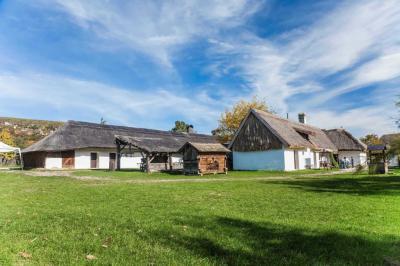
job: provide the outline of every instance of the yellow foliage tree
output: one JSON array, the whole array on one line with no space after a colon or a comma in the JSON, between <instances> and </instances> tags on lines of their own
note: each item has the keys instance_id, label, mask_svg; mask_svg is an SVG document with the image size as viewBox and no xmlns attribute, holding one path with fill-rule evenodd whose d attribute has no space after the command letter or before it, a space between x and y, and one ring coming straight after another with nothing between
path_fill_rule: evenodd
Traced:
<instances>
[{"instance_id":1,"label":"yellow foliage tree","mask_svg":"<svg viewBox=\"0 0 400 266\"><path fill-rule=\"evenodd\" d=\"M367 145L375 145L382 144L382 142L378 136L379 135L373 134L368 134L364 137L360 138L361 141Z\"/></svg>"},{"instance_id":2,"label":"yellow foliage tree","mask_svg":"<svg viewBox=\"0 0 400 266\"><path fill-rule=\"evenodd\" d=\"M0 141L6 144L11 146L15 146L15 144L12 136L10 132L7 128L5 128L0 131ZM11 153L0 153L0 156L5 158L9 160L10 159L14 158L15 154Z\"/></svg>"},{"instance_id":3,"label":"yellow foliage tree","mask_svg":"<svg viewBox=\"0 0 400 266\"><path fill-rule=\"evenodd\" d=\"M238 129L242 121L250 110L251 109L256 109L265 111L269 111L268 105L264 100L257 97L253 97L250 101L241 100L234 105L231 110L225 110L220 119L218 128L212 131L212 134L217 136L218 140L223 143L230 141L233 137L235 133Z\"/></svg>"}]
</instances>

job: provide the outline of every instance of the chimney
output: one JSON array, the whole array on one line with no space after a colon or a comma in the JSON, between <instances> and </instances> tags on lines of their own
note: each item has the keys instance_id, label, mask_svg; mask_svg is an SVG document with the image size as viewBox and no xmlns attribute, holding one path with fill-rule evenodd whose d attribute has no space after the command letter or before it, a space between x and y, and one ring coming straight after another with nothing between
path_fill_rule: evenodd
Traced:
<instances>
[{"instance_id":1,"label":"chimney","mask_svg":"<svg viewBox=\"0 0 400 266\"><path fill-rule=\"evenodd\" d=\"M188 134L193 133L194 133L194 129L193 125L188 125L187 128L187 133L190 133Z\"/></svg>"},{"instance_id":2,"label":"chimney","mask_svg":"<svg viewBox=\"0 0 400 266\"><path fill-rule=\"evenodd\" d=\"M298 119L300 123L306 124L307 123L306 118L306 114L304 113L299 113L298 115Z\"/></svg>"}]
</instances>

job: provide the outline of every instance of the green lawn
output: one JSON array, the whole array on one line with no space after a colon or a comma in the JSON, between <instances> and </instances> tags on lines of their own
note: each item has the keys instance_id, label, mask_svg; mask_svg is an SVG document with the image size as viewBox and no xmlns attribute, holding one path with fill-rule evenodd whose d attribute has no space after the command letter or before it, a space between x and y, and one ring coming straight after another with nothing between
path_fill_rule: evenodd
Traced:
<instances>
[{"instance_id":1,"label":"green lawn","mask_svg":"<svg viewBox=\"0 0 400 266\"><path fill-rule=\"evenodd\" d=\"M113 179L125 180L142 179L176 179L199 178L242 178L280 176L296 176L304 174L326 174L332 172L337 171L337 169L329 170L322 170L311 169L309 170L302 170L293 172L271 171L231 171L226 174L209 175L205 175L201 177L197 176L186 176L179 173L158 173L144 174L143 172L136 170L124 170L120 171L98 170L79 170L73 171L72 175L77 176L86 176L105 177Z\"/></svg>"},{"instance_id":2,"label":"green lawn","mask_svg":"<svg viewBox=\"0 0 400 266\"><path fill-rule=\"evenodd\" d=\"M175 175L159 174L146 175L140 173L96 171L73 172L74 175L108 177L116 181L107 183L97 179L89 180L80 180L69 177L45 177L27 176L21 173L10 173L0 172L0 265L30 264L39 265L69 265L73 264L122 265L289 265L383 265L385 258L400 260L400 171L396 170L391 175L373 177L366 175L304 176L307 172L285 174L273 172L232 172L228 175L206 176L207 179L232 177L233 181L228 182L223 180L208 182L127 183L127 179L158 179L192 178ZM268 177L272 178L243 180L247 177ZM95 256L94 260L85 259L88 254ZM21 257L21 252L25 252L28 258Z\"/></svg>"}]
</instances>

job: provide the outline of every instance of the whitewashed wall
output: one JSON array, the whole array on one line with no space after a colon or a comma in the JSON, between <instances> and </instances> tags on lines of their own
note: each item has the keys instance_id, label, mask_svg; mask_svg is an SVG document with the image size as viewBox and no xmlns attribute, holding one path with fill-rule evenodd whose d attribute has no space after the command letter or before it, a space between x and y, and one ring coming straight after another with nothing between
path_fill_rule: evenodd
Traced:
<instances>
[{"instance_id":1,"label":"whitewashed wall","mask_svg":"<svg viewBox=\"0 0 400 266\"><path fill-rule=\"evenodd\" d=\"M90 162L91 164L90 155L92 153L98 153L98 169L109 169L109 153L116 153L116 150L108 149L83 149L81 150L75 150L75 169L90 169ZM121 169L139 169L142 157L140 153L136 152L131 155L130 153L128 156L123 155L121 158Z\"/></svg>"},{"instance_id":2,"label":"whitewashed wall","mask_svg":"<svg viewBox=\"0 0 400 266\"><path fill-rule=\"evenodd\" d=\"M320 167L319 156L319 152L315 152L307 148L308 149L298 150L299 170L306 169L307 164L309 164L313 169L317 169ZM295 167L294 155L295 151L293 150L287 149L284 151L285 157L285 171L289 171L296 170ZM314 156L314 152L315 154L315 159Z\"/></svg>"},{"instance_id":3,"label":"whitewashed wall","mask_svg":"<svg viewBox=\"0 0 400 266\"><path fill-rule=\"evenodd\" d=\"M295 170L294 150L286 149L280 150L259 151L253 152L233 152L233 168L236 170L280 170L291 171ZM319 152L315 152L310 149L306 149L302 150L298 150L299 170L306 169L307 161L310 167L316 169L320 167L319 158ZM314 152L316 157L314 159Z\"/></svg>"},{"instance_id":4,"label":"whitewashed wall","mask_svg":"<svg viewBox=\"0 0 400 266\"><path fill-rule=\"evenodd\" d=\"M280 150L257 151L251 152L239 152L233 151L233 169L236 170L285 170L285 165L284 150L282 149Z\"/></svg>"},{"instance_id":5,"label":"whitewashed wall","mask_svg":"<svg viewBox=\"0 0 400 266\"><path fill-rule=\"evenodd\" d=\"M116 150L110 149L81 149L79 150L75 150L75 169L90 169L91 165L91 160L90 153L97 153L98 157L97 162L97 169L109 169L109 153L116 153ZM141 162L142 156L140 152L134 152L133 154L123 155L121 158L121 169L140 169ZM58 154L52 154L46 157L45 164L46 169L62 169L62 162L61 153ZM182 163L182 155L178 153L172 156L172 163Z\"/></svg>"},{"instance_id":6,"label":"whitewashed wall","mask_svg":"<svg viewBox=\"0 0 400 266\"><path fill-rule=\"evenodd\" d=\"M62 167L62 160L61 153L56 153L58 154L50 154L46 157L45 162L45 168L48 169L61 169Z\"/></svg>"},{"instance_id":7,"label":"whitewashed wall","mask_svg":"<svg viewBox=\"0 0 400 266\"><path fill-rule=\"evenodd\" d=\"M136 152L131 155L128 156L130 157L124 156L122 156L121 159L121 169L140 169L141 161L142 158L141 153L137 152Z\"/></svg>"},{"instance_id":8,"label":"whitewashed wall","mask_svg":"<svg viewBox=\"0 0 400 266\"><path fill-rule=\"evenodd\" d=\"M394 156L390 158L389 159L389 166L391 167L395 167L399 166L399 159L397 155Z\"/></svg>"},{"instance_id":9,"label":"whitewashed wall","mask_svg":"<svg viewBox=\"0 0 400 266\"><path fill-rule=\"evenodd\" d=\"M367 157L366 153L358 151L339 151L338 156L340 161L341 160L345 158L345 157L350 160L351 160L351 157L353 157L354 163L355 166L360 165L365 165L367 162Z\"/></svg>"}]
</instances>

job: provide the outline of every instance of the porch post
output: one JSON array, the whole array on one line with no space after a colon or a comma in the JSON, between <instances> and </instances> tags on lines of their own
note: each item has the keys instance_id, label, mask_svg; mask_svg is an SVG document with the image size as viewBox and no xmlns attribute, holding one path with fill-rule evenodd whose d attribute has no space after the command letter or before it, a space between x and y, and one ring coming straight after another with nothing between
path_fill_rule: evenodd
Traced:
<instances>
[{"instance_id":1,"label":"porch post","mask_svg":"<svg viewBox=\"0 0 400 266\"><path fill-rule=\"evenodd\" d=\"M149 173L151 172L150 165L150 154L148 153L146 153L146 172Z\"/></svg>"}]
</instances>

